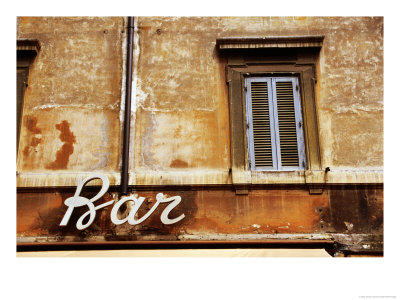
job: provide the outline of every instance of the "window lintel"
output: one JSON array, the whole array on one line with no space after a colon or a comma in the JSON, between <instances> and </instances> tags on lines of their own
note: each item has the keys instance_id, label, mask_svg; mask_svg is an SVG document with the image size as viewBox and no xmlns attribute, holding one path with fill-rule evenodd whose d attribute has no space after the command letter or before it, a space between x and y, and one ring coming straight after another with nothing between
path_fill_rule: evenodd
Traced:
<instances>
[{"instance_id":1,"label":"window lintel","mask_svg":"<svg viewBox=\"0 0 400 300\"><path fill-rule=\"evenodd\" d=\"M216 45L219 50L240 49L246 49L269 48L321 48L325 36L316 35L318 36L282 36L260 37L236 37L220 38L216 40Z\"/></svg>"},{"instance_id":2,"label":"window lintel","mask_svg":"<svg viewBox=\"0 0 400 300\"><path fill-rule=\"evenodd\" d=\"M39 40L33 39L23 39L21 40L17 40L17 51L33 51L37 54L39 51L41 47Z\"/></svg>"}]
</instances>

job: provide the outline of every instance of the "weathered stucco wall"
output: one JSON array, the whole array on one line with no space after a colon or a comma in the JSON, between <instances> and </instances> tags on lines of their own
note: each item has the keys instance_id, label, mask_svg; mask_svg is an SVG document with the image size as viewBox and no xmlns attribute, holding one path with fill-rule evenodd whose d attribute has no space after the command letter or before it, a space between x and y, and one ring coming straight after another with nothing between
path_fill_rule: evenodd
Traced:
<instances>
[{"instance_id":1,"label":"weathered stucco wall","mask_svg":"<svg viewBox=\"0 0 400 300\"><path fill-rule=\"evenodd\" d=\"M146 18L138 18L138 28L140 53L138 62L137 111L135 150L135 168L141 170L211 169L228 169L230 163L229 126L226 83L224 77L224 65L219 60L215 50L215 36L208 33L211 28L206 29L206 25L213 25L205 19Z\"/></svg>"},{"instance_id":2,"label":"weathered stucco wall","mask_svg":"<svg viewBox=\"0 0 400 300\"><path fill-rule=\"evenodd\" d=\"M153 169L166 170L180 168L230 168L227 91L225 82L224 63L214 48L216 39L223 37L247 37L325 35L324 43L319 58L316 97L323 165L333 168L356 169L382 169L383 163L383 19L379 18L259 17L187 18L161 18L139 17L138 22L139 46L137 104L138 109L136 127L135 168L140 169Z\"/></svg>"},{"instance_id":3,"label":"weathered stucco wall","mask_svg":"<svg viewBox=\"0 0 400 300\"><path fill-rule=\"evenodd\" d=\"M23 111L17 168L19 172L90 171L99 170L111 171L119 169L120 146L120 107L121 99L124 28L124 18L58 18L25 17L17 19L17 39L39 39L41 48L30 70L29 85L26 90Z\"/></svg>"},{"instance_id":4,"label":"weathered stucco wall","mask_svg":"<svg viewBox=\"0 0 400 300\"><path fill-rule=\"evenodd\" d=\"M346 177L341 175L330 177L340 170L383 170L383 18L355 17L211 17L135 17L134 75L131 143L130 184L164 183L155 172L174 174L199 172L189 183L230 183L230 149L228 95L225 74L225 63L215 47L216 39L224 37L247 37L325 35L317 67L316 103L323 168L330 166L332 172L328 176L328 182L346 182ZM21 18L17 22L17 39L38 39L42 46L31 70L29 86L26 91L17 166L20 174L62 171L66 173L95 171L114 172L117 184L120 160L121 101L124 72L124 18L68 18ZM380 181L381 176L367 175L371 182ZM165 174L164 179L173 184L175 179Z\"/></svg>"},{"instance_id":5,"label":"weathered stucco wall","mask_svg":"<svg viewBox=\"0 0 400 300\"><path fill-rule=\"evenodd\" d=\"M77 208L67 226L58 226L67 209L64 200L76 193L74 187L80 174L96 171L107 175L112 187L97 203L121 199L116 187L119 183L122 119L124 107L125 19L121 17L75 18L22 18L17 19L17 39L38 39L41 48L30 70L29 84L26 90L17 163L17 237L19 242L127 241L262 239L295 239L305 234L309 240L318 236L327 240L334 239L351 247L382 251L383 211L383 18L351 17L342 18L310 17L136 17L135 22L130 167L130 194L146 197L138 217L151 210L157 193L162 192L168 196L181 195L182 201L171 213L171 218L185 213L185 219L171 225L160 223L161 212L166 205L162 204L146 221L138 225L114 225L110 220L111 206L99 210L93 224L85 230L78 230L75 225L79 216L87 211L87 206ZM226 60L216 49L216 39L232 37L307 36L324 35L324 39L317 63L316 104L319 138L323 168L319 171L269 172L248 172L249 180L244 187L232 186L230 122L225 66ZM99 187L87 187L81 196L89 199L97 193ZM130 213L126 206L119 216Z\"/></svg>"},{"instance_id":6,"label":"weathered stucco wall","mask_svg":"<svg viewBox=\"0 0 400 300\"><path fill-rule=\"evenodd\" d=\"M153 189L135 190L132 195L146 198L136 215L136 220L147 214L156 203L156 194L162 191L167 197L179 195L183 201L168 215L172 219L184 214L184 218L177 223L166 225L161 223L160 217L167 204L163 203L143 222L134 226L126 222L117 226L111 222L111 206L98 210L93 225L83 230L78 230L76 226L78 220L87 210L86 206L76 208L66 226L58 226L66 211L64 200L74 195L74 191L70 189L56 190L44 190L40 193L26 191L18 194L17 203L17 240L21 243L37 243L38 245L47 243L102 242L111 243L125 241L129 242L154 241L253 241L278 240L311 242L316 239L336 241L338 250L365 251L382 251L383 239L383 188L376 186L343 186L326 189L321 195L310 195L308 189L303 187L256 189L249 191L249 195L236 195L231 189ZM99 200L103 203L112 200L116 201L120 198L117 192L111 191ZM85 188L81 196L91 198L97 193L96 189ZM129 212L128 206L120 209L118 215L119 220L125 218Z\"/></svg>"}]
</instances>

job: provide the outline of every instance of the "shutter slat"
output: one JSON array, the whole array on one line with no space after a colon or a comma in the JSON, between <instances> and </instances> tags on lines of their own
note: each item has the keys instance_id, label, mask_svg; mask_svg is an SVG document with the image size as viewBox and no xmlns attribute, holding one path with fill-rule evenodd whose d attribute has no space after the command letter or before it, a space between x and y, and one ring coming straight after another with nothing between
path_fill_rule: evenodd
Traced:
<instances>
[{"instance_id":1,"label":"shutter slat","mask_svg":"<svg viewBox=\"0 0 400 300\"><path fill-rule=\"evenodd\" d=\"M251 94L253 130L254 151L255 167L272 167L273 163L271 143L270 122L269 113L268 90L268 86L267 82L251 82Z\"/></svg>"},{"instance_id":2,"label":"shutter slat","mask_svg":"<svg viewBox=\"0 0 400 300\"><path fill-rule=\"evenodd\" d=\"M295 109L293 91L293 86L291 81L276 81L276 95L278 118L281 163L282 167L295 167L299 166L297 137L296 126Z\"/></svg>"}]
</instances>

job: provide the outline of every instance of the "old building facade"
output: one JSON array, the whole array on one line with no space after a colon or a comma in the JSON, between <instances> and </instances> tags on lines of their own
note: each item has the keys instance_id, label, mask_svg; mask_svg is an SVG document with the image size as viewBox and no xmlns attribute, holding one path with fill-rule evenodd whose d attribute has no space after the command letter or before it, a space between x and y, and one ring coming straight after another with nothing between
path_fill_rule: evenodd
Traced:
<instances>
[{"instance_id":1,"label":"old building facade","mask_svg":"<svg viewBox=\"0 0 400 300\"><path fill-rule=\"evenodd\" d=\"M155 244L169 247L209 245L221 247L231 244L241 247L257 246L270 247L324 247L333 255L354 254L383 255L383 17L133 17L131 29L127 17L17 17L18 134L17 155L17 242L19 247L81 245L124 246L136 247ZM121 174L127 178L127 193L121 192ZM126 110L129 114L129 132L124 129ZM288 125L282 125L287 116Z\"/></svg>"}]
</instances>

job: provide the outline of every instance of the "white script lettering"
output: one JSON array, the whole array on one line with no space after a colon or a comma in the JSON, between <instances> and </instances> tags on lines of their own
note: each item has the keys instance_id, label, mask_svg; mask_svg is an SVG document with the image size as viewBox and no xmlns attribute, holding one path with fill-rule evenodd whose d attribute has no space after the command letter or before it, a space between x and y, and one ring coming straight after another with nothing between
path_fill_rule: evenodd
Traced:
<instances>
[{"instance_id":1,"label":"white script lettering","mask_svg":"<svg viewBox=\"0 0 400 300\"><path fill-rule=\"evenodd\" d=\"M73 197L68 198L63 202L68 208L59 226L66 226L72 214L75 207L79 207L87 205L89 210L80 216L76 225L77 229L82 230L90 226L93 222L96 215L96 211L112 204L114 200L109 201L97 206L92 203L101 198L107 191L109 187L109 181L106 175L100 174L94 174L85 179L79 178L76 191ZM137 198L133 196L128 196L117 201L111 211L111 220L116 226L127 222L131 225L136 225L141 223L147 219L156 209L160 203L166 203L171 202L163 211L160 217L162 223L167 225L176 223L183 219L186 215L182 214L178 217L173 219L169 219L168 215L181 201L181 196L175 196L167 198L161 193L156 194L156 202L150 210L143 216L136 221L135 216L145 199L144 197ZM102 179L102 188L94 197L90 199L80 196L81 191L86 184L95 179ZM133 202L133 206L130 211L127 217L119 220L118 213L120 206L129 201ZM83 221L89 214L89 220L83 225Z\"/></svg>"}]
</instances>

